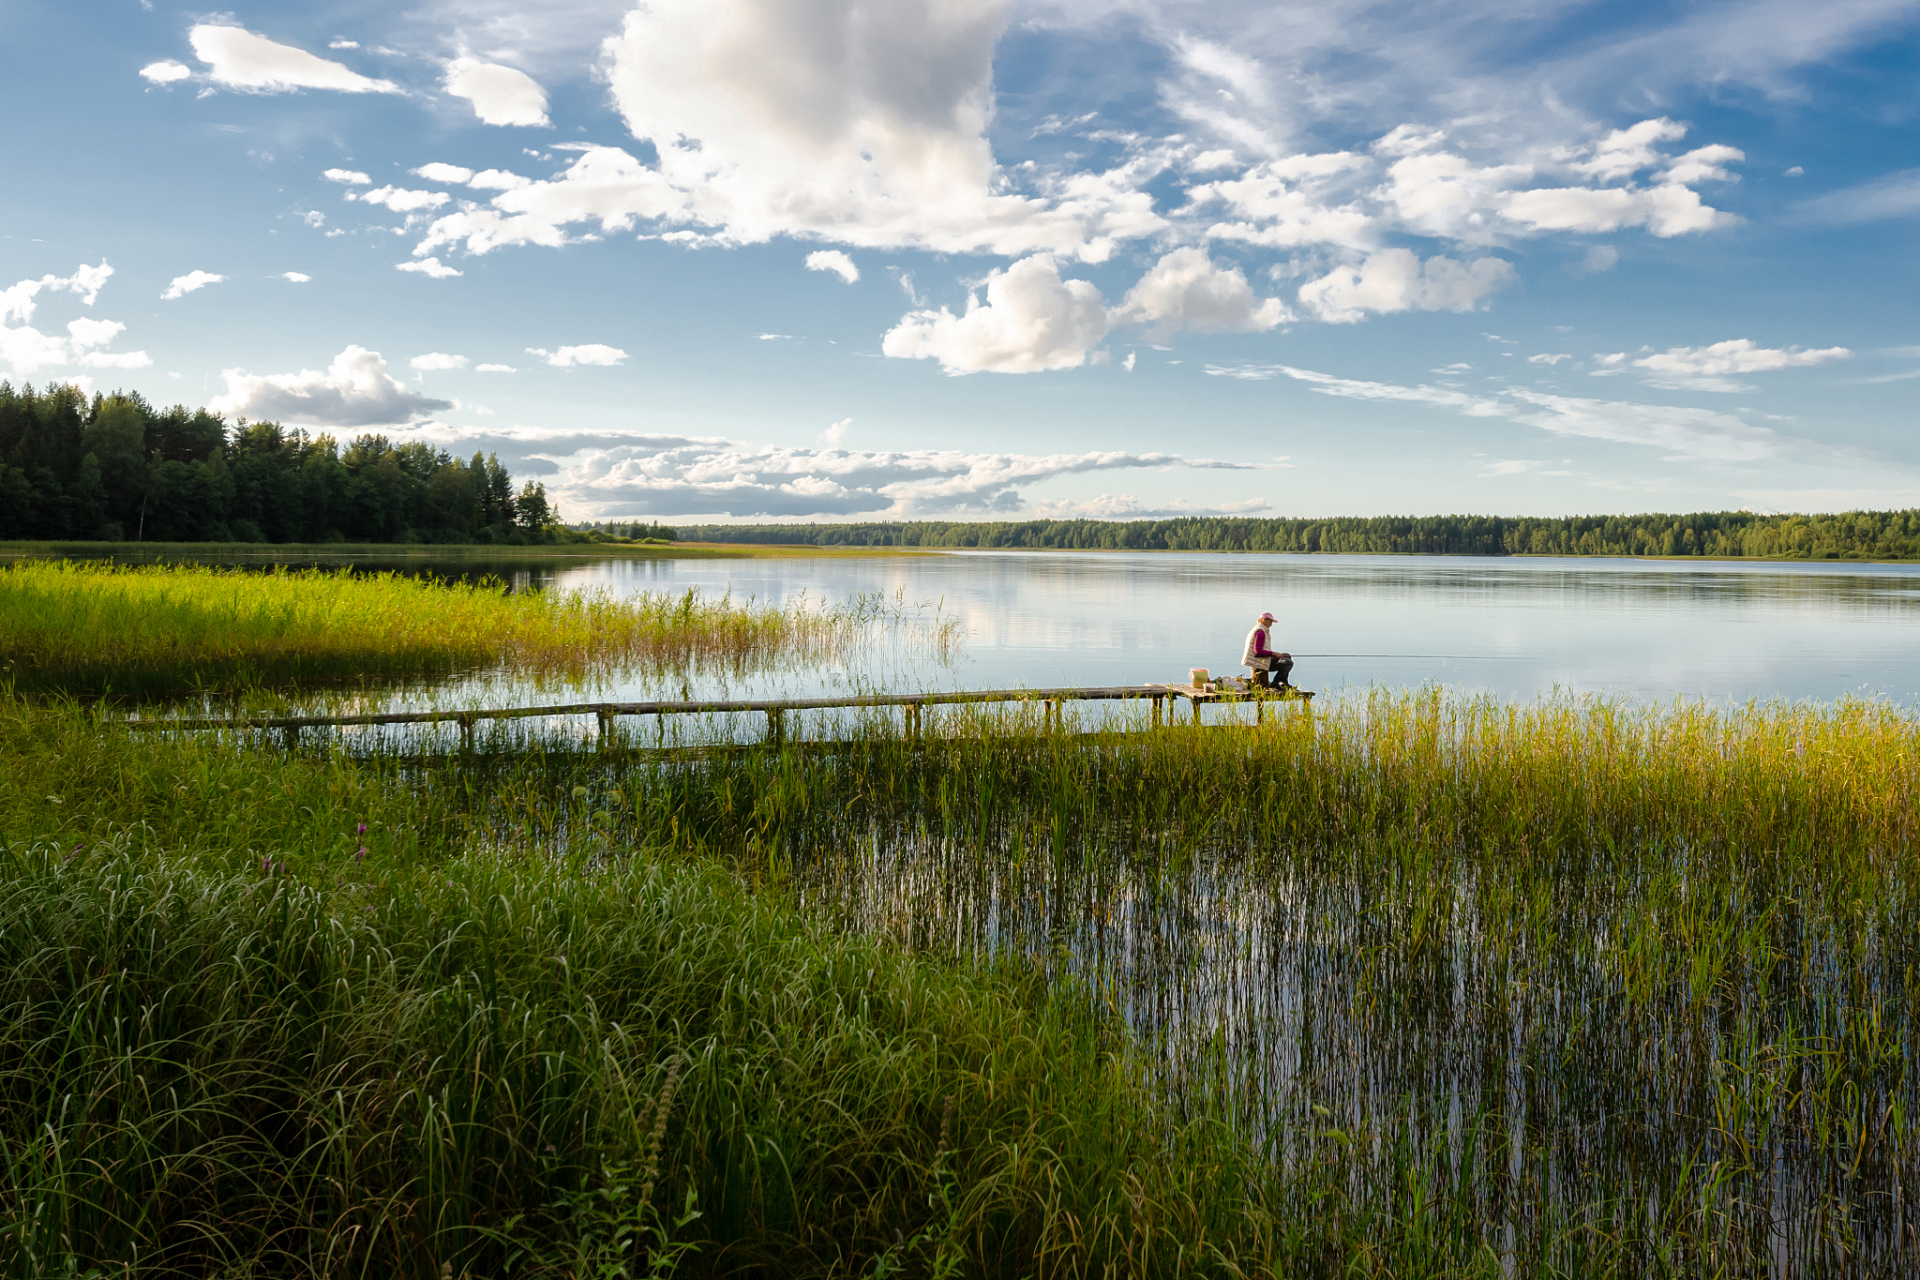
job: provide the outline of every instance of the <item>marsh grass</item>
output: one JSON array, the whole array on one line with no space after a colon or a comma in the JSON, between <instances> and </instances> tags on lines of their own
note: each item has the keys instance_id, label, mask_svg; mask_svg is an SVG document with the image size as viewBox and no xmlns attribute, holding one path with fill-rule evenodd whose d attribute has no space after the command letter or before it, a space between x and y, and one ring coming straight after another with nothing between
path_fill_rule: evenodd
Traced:
<instances>
[{"instance_id":1,"label":"marsh grass","mask_svg":"<svg viewBox=\"0 0 1920 1280\"><path fill-rule=\"evenodd\" d=\"M915 739L876 714L849 741L674 754L595 750L504 730L471 753L408 752L370 740L287 755L240 739L137 739L80 711L7 710L0 742L21 763L0 792L0 830L19 848L0 927L6 947L7 1151L32 1174L0 1238L55 1240L40 1204L94 1214L83 1259L213 1258L222 1239L269 1271L356 1271L373 1259L429 1275L433 1258L583 1270L619 1238L683 1243L682 1272L981 1274L1904 1275L1915 1256L1916 1076L1915 720L1884 704L1643 707L1572 698L1522 705L1387 693L1252 728L1048 733L1035 709L931 715ZM45 1062L117 1062L160 1010L178 1008L162 1044L243 1044L234 1076L164 1096L130 1066L84 1126ZM378 1173L256 1230L246 1188L294 1187L332 1123ZM136 1180L112 1214L86 1207L100 1167L175 1170L170 1191ZM580 1134L552 1178L522 1149L559 1130ZM672 1063L683 1063L651 1188L649 1138Z\"/></svg>"},{"instance_id":2,"label":"marsh grass","mask_svg":"<svg viewBox=\"0 0 1920 1280\"><path fill-rule=\"evenodd\" d=\"M247 571L188 565L129 567L73 562L29 561L0 568L0 670L20 692L146 697L253 688L349 684L376 687L396 680L488 670L511 670L519 679L579 679L621 668L738 671L775 661L827 660L860 646L885 614L884 601L863 600L840 606L764 606L689 593L616 597L591 593L505 593L497 583L458 583L386 573L310 570Z\"/></svg>"}]
</instances>

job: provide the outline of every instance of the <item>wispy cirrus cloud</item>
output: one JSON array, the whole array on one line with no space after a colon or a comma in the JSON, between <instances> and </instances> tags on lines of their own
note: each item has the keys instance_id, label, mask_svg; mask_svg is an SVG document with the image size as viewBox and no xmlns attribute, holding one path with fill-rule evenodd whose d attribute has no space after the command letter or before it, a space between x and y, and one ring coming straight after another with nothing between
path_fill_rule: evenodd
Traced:
<instances>
[{"instance_id":1,"label":"wispy cirrus cloud","mask_svg":"<svg viewBox=\"0 0 1920 1280\"><path fill-rule=\"evenodd\" d=\"M1283 377L1302 382L1321 394L1356 400L1414 403L1449 410L1467 417L1508 419L1558 435L1656 448L1672 460L1739 462L1767 459L1804 442L1793 440L1729 414L1713 410L1555 395L1511 386L1489 395L1450 388L1359 380L1283 365L1248 365L1231 367L1209 366L1208 374L1254 380Z\"/></svg>"}]
</instances>

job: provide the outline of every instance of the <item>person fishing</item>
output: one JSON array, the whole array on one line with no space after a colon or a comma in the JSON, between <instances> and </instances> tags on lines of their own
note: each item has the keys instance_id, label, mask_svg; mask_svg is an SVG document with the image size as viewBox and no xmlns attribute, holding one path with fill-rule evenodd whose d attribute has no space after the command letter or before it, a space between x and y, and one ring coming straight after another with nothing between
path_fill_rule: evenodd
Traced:
<instances>
[{"instance_id":1,"label":"person fishing","mask_svg":"<svg viewBox=\"0 0 1920 1280\"><path fill-rule=\"evenodd\" d=\"M1291 653L1275 651L1271 646L1270 636L1275 617L1269 612L1263 612L1248 635L1242 662L1252 669L1252 687L1290 689L1289 677L1294 664Z\"/></svg>"}]
</instances>

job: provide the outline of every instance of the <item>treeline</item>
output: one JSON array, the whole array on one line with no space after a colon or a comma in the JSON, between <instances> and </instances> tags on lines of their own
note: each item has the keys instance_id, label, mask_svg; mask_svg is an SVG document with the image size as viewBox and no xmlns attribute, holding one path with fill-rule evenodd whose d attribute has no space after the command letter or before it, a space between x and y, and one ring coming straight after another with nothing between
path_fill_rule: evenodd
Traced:
<instances>
[{"instance_id":1,"label":"treeline","mask_svg":"<svg viewBox=\"0 0 1920 1280\"><path fill-rule=\"evenodd\" d=\"M1291 518L1195 518L1131 521L936 522L680 526L681 537L702 541L880 547L979 548L1511 555L1764 557L1818 559L1920 559L1920 509L1828 515L1762 515L1746 512L1545 518L1476 516Z\"/></svg>"},{"instance_id":2,"label":"treeline","mask_svg":"<svg viewBox=\"0 0 1920 1280\"><path fill-rule=\"evenodd\" d=\"M361 435L342 449L331 436L242 421L230 427L217 415L180 406L160 411L135 394L86 397L73 385L50 384L40 391L0 381L0 539L143 541L530 543L576 539L559 522L540 482L527 482L516 491L508 471L491 455L462 460L423 442L395 444L382 435Z\"/></svg>"}]
</instances>

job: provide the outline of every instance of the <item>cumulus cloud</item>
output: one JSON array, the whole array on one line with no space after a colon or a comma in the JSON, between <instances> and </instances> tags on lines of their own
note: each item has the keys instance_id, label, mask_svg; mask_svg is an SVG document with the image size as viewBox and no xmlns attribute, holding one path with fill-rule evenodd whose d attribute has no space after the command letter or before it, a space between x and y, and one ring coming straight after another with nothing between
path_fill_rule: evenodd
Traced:
<instances>
[{"instance_id":1,"label":"cumulus cloud","mask_svg":"<svg viewBox=\"0 0 1920 1280\"><path fill-rule=\"evenodd\" d=\"M331 168L324 171L322 176L328 180L339 183L353 185L366 185L371 183L371 177L366 173L338 168Z\"/></svg>"},{"instance_id":2,"label":"cumulus cloud","mask_svg":"<svg viewBox=\"0 0 1920 1280\"><path fill-rule=\"evenodd\" d=\"M1201 468L1256 471L1262 468L1166 453L1097 452L1032 455L933 449L894 451L848 450L833 442L822 448L756 446L725 439L662 435L517 431L479 436L431 426L423 433L466 451L477 448L496 453L514 469L549 474L548 489L573 507L584 508L601 517L629 515L762 517L855 516L886 519L926 515L1005 514L1027 510L1027 489L1062 477L1104 472Z\"/></svg>"},{"instance_id":3,"label":"cumulus cloud","mask_svg":"<svg viewBox=\"0 0 1920 1280\"><path fill-rule=\"evenodd\" d=\"M483 363L475 366L475 372L492 373L514 373L518 371L515 367L499 363Z\"/></svg>"},{"instance_id":4,"label":"cumulus cloud","mask_svg":"<svg viewBox=\"0 0 1920 1280\"><path fill-rule=\"evenodd\" d=\"M452 408L451 402L417 395L388 373L388 365L379 353L352 344L336 356L326 371L304 370L295 374L251 375L234 368L223 371L228 391L209 402L212 411L234 417L333 427L393 426L414 422L431 413Z\"/></svg>"},{"instance_id":5,"label":"cumulus cloud","mask_svg":"<svg viewBox=\"0 0 1920 1280\"><path fill-rule=\"evenodd\" d=\"M945 308L911 312L883 337L882 352L890 358L936 358L950 375L982 371L1020 373L1080 367L1108 330L1107 310L1097 287L1087 281L1062 279L1052 254L1036 254L988 275L983 304L978 292L970 294L965 314L957 316Z\"/></svg>"},{"instance_id":6,"label":"cumulus cloud","mask_svg":"<svg viewBox=\"0 0 1920 1280\"><path fill-rule=\"evenodd\" d=\"M448 64L444 87L449 94L467 100L481 121L494 126L544 127L549 125L547 96L543 87L523 72L508 66L487 63L468 57L461 57Z\"/></svg>"},{"instance_id":7,"label":"cumulus cloud","mask_svg":"<svg viewBox=\"0 0 1920 1280\"><path fill-rule=\"evenodd\" d=\"M437 257L430 256L423 259L397 264L397 269L406 272L420 274L436 279L441 279L462 276L461 271L448 265L441 263Z\"/></svg>"},{"instance_id":8,"label":"cumulus cloud","mask_svg":"<svg viewBox=\"0 0 1920 1280\"><path fill-rule=\"evenodd\" d=\"M1465 264L1441 255L1423 261L1407 249L1389 249L1370 255L1358 267L1343 266L1300 287L1299 300L1308 311L1328 323L1356 323L1369 312L1388 313L1412 310L1465 312L1474 309L1485 298L1511 284L1517 278L1511 265L1500 258L1484 257Z\"/></svg>"},{"instance_id":9,"label":"cumulus cloud","mask_svg":"<svg viewBox=\"0 0 1920 1280\"><path fill-rule=\"evenodd\" d=\"M805 260L805 267L811 271L830 272L836 274L848 285L856 283L859 278L858 268L850 256L839 250L820 250L809 253Z\"/></svg>"},{"instance_id":10,"label":"cumulus cloud","mask_svg":"<svg viewBox=\"0 0 1920 1280\"><path fill-rule=\"evenodd\" d=\"M1666 183L1647 188L1542 188L1514 193L1506 198L1501 210L1504 217L1534 232L1565 231L1584 233L1601 233L1642 226L1655 237L1668 238L1734 224L1740 220L1734 215L1706 206L1697 192L1683 185Z\"/></svg>"},{"instance_id":11,"label":"cumulus cloud","mask_svg":"<svg viewBox=\"0 0 1920 1280\"><path fill-rule=\"evenodd\" d=\"M1679 347L1629 360L1626 352L1595 357L1602 368L1618 369L1627 363L1647 371L1647 382L1666 388L1728 393L1751 390L1751 386L1735 380L1741 375L1823 365L1850 359L1854 353L1846 347L1819 349L1759 347L1749 339L1737 339L1695 348Z\"/></svg>"},{"instance_id":12,"label":"cumulus cloud","mask_svg":"<svg viewBox=\"0 0 1920 1280\"><path fill-rule=\"evenodd\" d=\"M1342 195L1341 182L1373 164L1367 156L1349 151L1303 154L1257 163L1239 177L1196 185L1188 190L1189 206L1198 213L1220 205L1226 216L1206 228L1208 237L1272 248L1290 249L1321 244L1365 249L1377 243L1374 217L1355 194Z\"/></svg>"},{"instance_id":13,"label":"cumulus cloud","mask_svg":"<svg viewBox=\"0 0 1920 1280\"><path fill-rule=\"evenodd\" d=\"M1265 332L1294 317L1278 298L1259 299L1238 266L1216 264L1203 249L1189 247L1169 251L1131 288L1113 315L1114 321L1142 325L1162 334L1181 328L1204 332Z\"/></svg>"},{"instance_id":14,"label":"cumulus cloud","mask_svg":"<svg viewBox=\"0 0 1920 1280\"><path fill-rule=\"evenodd\" d=\"M295 271L282 272L281 278L292 283L306 283L311 281L311 277L307 274Z\"/></svg>"},{"instance_id":15,"label":"cumulus cloud","mask_svg":"<svg viewBox=\"0 0 1920 1280\"><path fill-rule=\"evenodd\" d=\"M232 25L203 23L192 27L188 37L197 58L209 66L209 77L216 83L229 88L259 92L278 92L309 88L354 93L399 93L401 88L392 82L367 78L340 64Z\"/></svg>"},{"instance_id":16,"label":"cumulus cloud","mask_svg":"<svg viewBox=\"0 0 1920 1280\"><path fill-rule=\"evenodd\" d=\"M1660 143L1678 140L1686 135L1686 127L1666 118L1643 120L1625 129L1614 130L1590 148L1588 158L1575 162L1570 166L1574 171L1603 182L1623 180L1659 162L1662 156L1655 148Z\"/></svg>"},{"instance_id":17,"label":"cumulus cloud","mask_svg":"<svg viewBox=\"0 0 1920 1280\"><path fill-rule=\"evenodd\" d=\"M372 189L358 194L348 192L346 199L351 200L357 199L365 203L386 207L396 212L410 213L425 209L437 208L448 203L451 197L443 192L433 192L403 189L390 185Z\"/></svg>"},{"instance_id":18,"label":"cumulus cloud","mask_svg":"<svg viewBox=\"0 0 1920 1280\"><path fill-rule=\"evenodd\" d=\"M1141 186L1166 166L1166 157L1135 157L1103 172L1007 171L996 165L985 132L992 112L991 55L1007 19L1004 0L856 0L828 8L786 0L664 0L634 9L604 48L614 99L630 130L659 156L653 166L618 148L589 148L557 179L530 183L493 200L494 207L445 215L418 252L457 242L478 253L511 244L564 245L571 223L597 223L603 233L647 222L698 243L756 244L780 235L828 240L856 247L910 247L1014 256L1044 249L1102 261L1118 242L1154 233L1167 225Z\"/></svg>"},{"instance_id":19,"label":"cumulus cloud","mask_svg":"<svg viewBox=\"0 0 1920 1280\"><path fill-rule=\"evenodd\" d=\"M433 162L411 170L413 174L431 181L453 184L467 184L474 176L474 171L465 167L439 162Z\"/></svg>"},{"instance_id":20,"label":"cumulus cloud","mask_svg":"<svg viewBox=\"0 0 1920 1280\"><path fill-rule=\"evenodd\" d=\"M103 350L127 327L118 321L84 318L69 321L67 337L45 333L28 324L37 309L39 294L50 292L71 292L85 305L92 306L113 270L104 260L96 266L80 265L72 276L58 277L49 274L38 279L22 280L0 292L0 358L19 376L28 376L43 368L73 365L126 369L146 367L153 362L144 351L116 353Z\"/></svg>"},{"instance_id":21,"label":"cumulus cloud","mask_svg":"<svg viewBox=\"0 0 1920 1280\"><path fill-rule=\"evenodd\" d=\"M37 279L22 280L0 292L0 323L11 321L25 322L32 319L37 305L36 298L42 292L70 292L79 296L84 305L91 307L95 302L101 289L115 271L104 259L96 266L79 265L72 276L58 277L49 274Z\"/></svg>"},{"instance_id":22,"label":"cumulus cloud","mask_svg":"<svg viewBox=\"0 0 1920 1280\"><path fill-rule=\"evenodd\" d=\"M169 84L188 78L192 75L191 69L178 61L164 60L149 64L141 69L139 73L142 77L155 84Z\"/></svg>"},{"instance_id":23,"label":"cumulus cloud","mask_svg":"<svg viewBox=\"0 0 1920 1280\"><path fill-rule=\"evenodd\" d=\"M161 295L162 300L176 300L189 293L197 291L211 284L222 282L227 278L223 275L199 270L195 270L185 275L173 278L167 290Z\"/></svg>"},{"instance_id":24,"label":"cumulus cloud","mask_svg":"<svg viewBox=\"0 0 1920 1280\"><path fill-rule=\"evenodd\" d=\"M603 344L584 344L572 346L565 346L552 351L544 349L528 348L527 353L542 357L548 365L556 367L595 366L616 366L628 357L628 353L621 349Z\"/></svg>"},{"instance_id":25,"label":"cumulus cloud","mask_svg":"<svg viewBox=\"0 0 1920 1280\"><path fill-rule=\"evenodd\" d=\"M1768 428L1754 426L1732 415L1710 410L1552 395L1520 388L1506 388L1494 395L1481 395L1447 387L1411 386L1350 379L1281 364L1208 368L1210 374L1257 380L1283 376L1301 382L1322 394L1358 400L1414 403L1451 410L1468 417L1508 419L1558 435L1637 445L1660 450L1669 460L1752 461L1780 454L1790 443Z\"/></svg>"},{"instance_id":26,"label":"cumulus cloud","mask_svg":"<svg viewBox=\"0 0 1920 1280\"><path fill-rule=\"evenodd\" d=\"M822 433L822 440L828 445L836 448L842 445L854 419L850 417L831 423Z\"/></svg>"},{"instance_id":27,"label":"cumulus cloud","mask_svg":"<svg viewBox=\"0 0 1920 1280\"><path fill-rule=\"evenodd\" d=\"M440 371L464 368L468 363L467 356L435 352L413 357L409 362L410 368L420 371Z\"/></svg>"}]
</instances>

